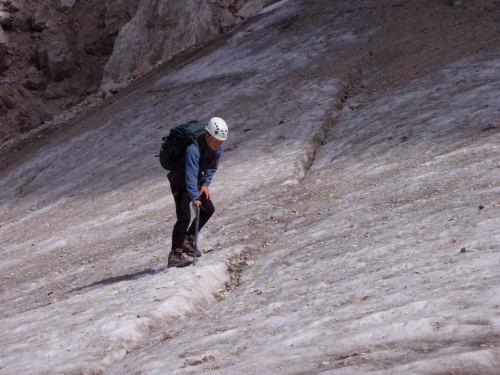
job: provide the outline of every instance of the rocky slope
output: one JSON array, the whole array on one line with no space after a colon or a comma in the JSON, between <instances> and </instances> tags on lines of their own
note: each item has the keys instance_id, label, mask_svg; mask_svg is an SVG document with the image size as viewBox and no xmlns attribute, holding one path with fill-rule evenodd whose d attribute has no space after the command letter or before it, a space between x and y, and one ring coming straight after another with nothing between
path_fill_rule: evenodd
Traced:
<instances>
[{"instance_id":1,"label":"rocky slope","mask_svg":"<svg viewBox=\"0 0 500 375\"><path fill-rule=\"evenodd\" d=\"M24 0L1 0L0 8L0 145L4 145L4 152L11 152L15 145L20 149L19 137L53 120L55 116L73 107L87 98L94 99L115 93L136 77L183 50L204 44L225 32L272 1L268 0L180 1L140 0L106 1L46 0L42 1Z\"/></svg>"},{"instance_id":2,"label":"rocky slope","mask_svg":"<svg viewBox=\"0 0 500 375\"><path fill-rule=\"evenodd\" d=\"M139 2L135 0L128 1L119 6L98 1L80 2L64 0L58 1L4 0L2 6L6 21L2 25L3 29L0 33L0 44L4 48L0 52L1 67L0 108L1 121L0 136L0 144L40 126L50 120L56 115L80 102L87 96L98 92L104 66L113 48L114 42L120 29L134 15Z\"/></svg>"}]
</instances>

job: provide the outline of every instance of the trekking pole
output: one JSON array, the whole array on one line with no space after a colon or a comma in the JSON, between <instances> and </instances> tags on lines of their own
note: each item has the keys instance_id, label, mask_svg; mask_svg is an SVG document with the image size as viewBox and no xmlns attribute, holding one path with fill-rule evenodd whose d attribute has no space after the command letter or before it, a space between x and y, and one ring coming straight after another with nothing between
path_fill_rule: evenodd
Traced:
<instances>
[{"instance_id":1,"label":"trekking pole","mask_svg":"<svg viewBox=\"0 0 500 375\"><path fill-rule=\"evenodd\" d=\"M195 236L194 248L193 261L193 266L197 265L196 264L198 241L199 222L200 216L200 208L198 208L196 209Z\"/></svg>"}]
</instances>

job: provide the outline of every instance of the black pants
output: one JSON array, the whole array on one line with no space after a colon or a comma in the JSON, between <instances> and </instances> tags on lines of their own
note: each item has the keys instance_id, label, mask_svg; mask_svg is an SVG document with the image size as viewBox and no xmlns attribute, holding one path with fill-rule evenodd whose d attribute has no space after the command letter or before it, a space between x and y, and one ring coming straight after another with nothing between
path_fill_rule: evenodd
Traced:
<instances>
[{"instance_id":1,"label":"black pants","mask_svg":"<svg viewBox=\"0 0 500 375\"><path fill-rule=\"evenodd\" d=\"M172 252L176 249L182 248L183 243L186 235L195 235L195 219L189 226L191 219L191 212L194 212L191 204L191 200L186 189L180 188L172 184L170 185L176 206L176 210L177 220L174 226L172 236ZM200 231L214 213L215 208L211 200L206 199L205 195L202 195L200 199L203 207L200 211L199 230Z\"/></svg>"}]
</instances>

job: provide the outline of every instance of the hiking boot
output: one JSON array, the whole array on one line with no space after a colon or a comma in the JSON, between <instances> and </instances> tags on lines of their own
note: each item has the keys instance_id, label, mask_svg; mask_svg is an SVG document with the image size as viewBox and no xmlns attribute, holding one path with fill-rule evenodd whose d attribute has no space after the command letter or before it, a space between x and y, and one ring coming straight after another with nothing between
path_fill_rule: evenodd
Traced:
<instances>
[{"instance_id":1,"label":"hiking boot","mask_svg":"<svg viewBox=\"0 0 500 375\"><path fill-rule=\"evenodd\" d=\"M182 254L182 249L177 249L175 250L179 252L170 251L168 258L168 263L167 268L176 267L185 267L191 265L193 262L185 258Z\"/></svg>"},{"instance_id":2,"label":"hiking boot","mask_svg":"<svg viewBox=\"0 0 500 375\"><path fill-rule=\"evenodd\" d=\"M185 254L189 256L193 257L194 253L194 245L195 237L191 235L187 236L186 236L184 241L182 249ZM201 252L198 248L197 253L197 257L201 257Z\"/></svg>"}]
</instances>

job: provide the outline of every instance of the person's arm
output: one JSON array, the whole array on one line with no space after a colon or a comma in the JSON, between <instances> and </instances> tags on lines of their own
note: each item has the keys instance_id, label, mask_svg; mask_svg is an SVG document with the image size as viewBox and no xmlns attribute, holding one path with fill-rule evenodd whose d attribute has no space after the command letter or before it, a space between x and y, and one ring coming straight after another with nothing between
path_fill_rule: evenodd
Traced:
<instances>
[{"instance_id":1,"label":"person's arm","mask_svg":"<svg viewBox=\"0 0 500 375\"><path fill-rule=\"evenodd\" d=\"M214 157L214 161L210 164L205 173L203 177L202 184L202 186L204 186L208 187L210 184L215 173L218 168L219 162L222 152L222 147L219 147L215 153Z\"/></svg>"},{"instance_id":2,"label":"person's arm","mask_svg":"<svg viewBox=\"0 0 500 375\"><path fill-rule=\"evenodd\" d=\"M193 202L200 199L200 195L198 189L198 178L199 168L200 152L197 145L193 143L187 147L186 152L185 177L186 187L188 194L190 198Z\"/></svg>"}]
</instances>

